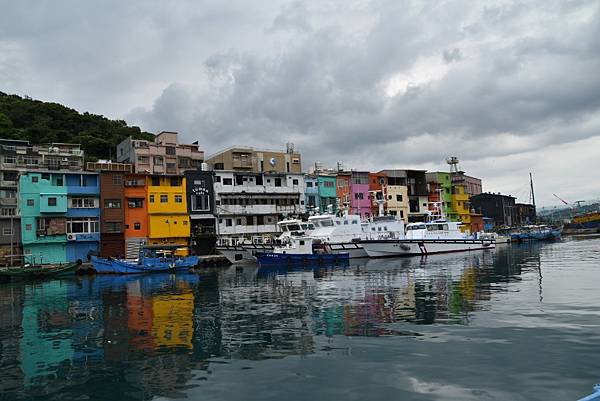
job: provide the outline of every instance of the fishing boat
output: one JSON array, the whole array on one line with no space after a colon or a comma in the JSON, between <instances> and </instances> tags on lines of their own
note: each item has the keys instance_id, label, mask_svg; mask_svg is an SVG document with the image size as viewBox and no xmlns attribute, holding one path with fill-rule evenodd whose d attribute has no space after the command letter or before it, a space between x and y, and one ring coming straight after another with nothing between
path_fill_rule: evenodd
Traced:
<instances>
[{"instance_id":1,"label":"fishing boat","mask_svg":"<svg viewBox=\"0 0 600 401\"><path fill-rule=\"evenodd\" d=\"M330 264L343 263L349 260L349 253L341 253L331 254L323 252L323 248L315 247L311 237L291 237L282 244L274 247L272 251L256 255L259 265L266 265L299 264L316 264L314 263Z\"/></svg>"},{"instance_id":2,"label":"fishing boat","mask_svg":"<svg viewBox=\"0 0 600 401\"><path fill-rule=\"evenodd\" d=\"M79 261L75 263L61 264L39 265L26 264L22 266L5 267L0 269L0 277L3 277L13 279L27 279L47 277L63 277L76 274L82 263Z\"/></svg>"},{"instance_id":3,"label":"fishing boat","mask_svg":"<svg viewBox=\"0 0 600 401\"><path fill-rule=\"evenodd\" d=\"M176 255L176 251L181 248L178 246L162 246L148 246L141 248L138 259L120 259L104 258L93 256L91 260L93 267L98 274L129 274L152 273L162 273L169 272L186 271L198 264L199 260L198 256L180 256Z\"/></svg>"},{"instance_id":4,"label":"fishing boat","mask_svg":"<svg viewBox=\"0 0 600 401\"><path fill-rule=\"evenodd\" d=\"M388 239L378 239L362 240L361 243L368 256L372 258L423 255L453 252L491 249L495 248L495 240L491 238L480 238L466 234L460 231L461 222L451 222L444 220L433 220L435 221L408 224L404 238Z\"/></svg>"},{"instance_id":5,"label":"fishing boat","mask_svg":"<svg viewBox=\"0 0 600 401\"><path fill-rule=\"evenodd\" d=\"M562 231L561 229L544 225L530 225L515 229L511 234L511 241L517 242L534 241L552 241L560 239Z\"/></svg>"}]
</instances>

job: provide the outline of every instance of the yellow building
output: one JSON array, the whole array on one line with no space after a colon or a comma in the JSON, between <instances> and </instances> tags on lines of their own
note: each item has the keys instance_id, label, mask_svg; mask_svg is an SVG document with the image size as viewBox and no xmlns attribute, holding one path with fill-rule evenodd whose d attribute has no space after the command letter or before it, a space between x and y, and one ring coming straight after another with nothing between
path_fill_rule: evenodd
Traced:
<instances>
[{"instance_id":1,"label":"yellow building","mask_svg":"<svg viewBox=\"0 0 600 401\"><path fill-rule=\"evenodd\" d=\"M406 223L408 222L409 207L408 188L402 185L388 185L386 189L387 194L387 198L386 209L388 214L396 216L401 219Z\"/></svg>"},{"instance_id":2,"label":"yellow building","mask_svg":"<svg viewBox=\"0 0 600 401\"><path fill-rule=\"evenodd\" d=\"M463 185L453 185L452 188L451 202L453 211L455 212L456 219L462 222L461 231L470 231L471 221L469 195L465 193L465 189Z\"/></svg>"},{"instance_id":3,"label":"yellow building","mask_svg":"<svg viewBox=\"0 0 600 401\"><path fill-rule=\"evenodd\" d=\"M188 246L188 242L190 237L190 224L186 198L186 181L184 177L174 176L147 176L148 184L148 197L147 201L148 209L148 243L151 245L165 245L163 244Z\"/></svg>"},{"instance_id":4,"label":"yellow building","mask_svg":"<svg viewBox=\"0 0 600 401\"><path fill-rule=\"evenodd\" d=\"M175 295L160 295L152 298L152 335L156 346L163 347L179 347L192 349L194 297L191 290L187 289Z\"/></svg>"}]
</instances>

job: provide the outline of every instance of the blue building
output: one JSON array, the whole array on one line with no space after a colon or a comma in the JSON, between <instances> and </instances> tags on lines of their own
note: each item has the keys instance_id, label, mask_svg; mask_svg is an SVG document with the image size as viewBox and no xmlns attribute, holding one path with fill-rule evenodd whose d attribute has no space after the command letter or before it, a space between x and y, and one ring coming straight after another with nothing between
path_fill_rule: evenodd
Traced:
<instances>
[{"instance_id":1,"label":"blue building","mask_svg":"<svg viewBox=\"0 0 600 401\"><path fill-rule=\"evenodd\" d=\"M316 176L307 174L305 177L305 202L306 212L310 214L315 214L319 212L320 208L320 200L318 183L318 179Z\"/></svg>"},{"instance_id":2,"label":"blue building","mask_svg":"<svg viewBox=\"0 0 600 401\"><path fill-rule=\"evenodd\" d=\"M99 202L100 196L99 177L98 173L82 172L66 174L67 194L66 231L66 257L68 262L80 260L85 261L90 252L98 252L99 248L100 238L99 220L100 218L100 206ZM122 208L118 200L113 204L105 205L105 207Z\"/></svg>"}]
</instances>

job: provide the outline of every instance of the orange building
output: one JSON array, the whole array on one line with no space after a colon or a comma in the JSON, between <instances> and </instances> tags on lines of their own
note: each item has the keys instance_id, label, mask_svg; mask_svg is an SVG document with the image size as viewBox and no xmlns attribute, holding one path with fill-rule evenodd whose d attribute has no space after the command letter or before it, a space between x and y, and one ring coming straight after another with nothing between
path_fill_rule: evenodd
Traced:
<instances>
[{"instance_id":1,"label":"orange building","mask_svg":"<svg viewBox=\"0 0 600 401\"><path fill-rule=\"evenodd\" d=\"M147 196L148 192L146 178L143 174L130 174L126 176L124 193L125 201L125 231L126 251L127 257L133 258L138 257L139 247L147 243L148 233L148 215Z\"/></svg>"},{"instance_id":2,"label":"orange building","mask_svg":"<svg viewBox=\"0 0 600 401\"><path fill-rule=\"evenodd\" d=\"M369 191L382 191L382 187L387 186L387 175L380 173L369 173ZM372 202L371 208L372 212L372 216L377 216L379 212L379 206L373 200ZM384 209L387 209L387 199L384 199ZM373 196L373 194L370 195Z\"/></svg>"},{"instance_id":3,"label":"orange building","mask_svg":"<svg viewBox=\"0 0 600 401\"><path fill-rule=\"evenodd\" d=\"M336 195L338 202L338 209L343 211L345 206L349 212L351 201L351 172L338 172L336 179Z\"/></svg>"}]
</instances>

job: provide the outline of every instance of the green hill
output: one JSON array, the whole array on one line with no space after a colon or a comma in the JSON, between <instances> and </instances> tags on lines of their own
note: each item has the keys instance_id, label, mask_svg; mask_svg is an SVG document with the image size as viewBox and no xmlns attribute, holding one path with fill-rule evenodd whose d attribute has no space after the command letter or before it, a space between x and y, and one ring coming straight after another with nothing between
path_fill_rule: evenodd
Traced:
<instances>
[{"instance_id":1,"label":"green hill","mask_svg":"<svg viewBox=\"0 0 600 401\"><path fill-rule=\"evenodd\" d=\"M119 120L110 120L103 116L86 113L81 114L77 111L56 103L45 102L15 95L10 95L0 92L0 138L28 140L33 144L37 144L57 142L81 144L86 154L86 160L108 159L110 154L114 155L116 145L129 136L139 139L153 140L154 135L150 133L141 131L139 127L129 127L125 121Z\"/></svg>"}]
</instances>

